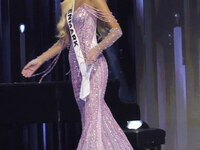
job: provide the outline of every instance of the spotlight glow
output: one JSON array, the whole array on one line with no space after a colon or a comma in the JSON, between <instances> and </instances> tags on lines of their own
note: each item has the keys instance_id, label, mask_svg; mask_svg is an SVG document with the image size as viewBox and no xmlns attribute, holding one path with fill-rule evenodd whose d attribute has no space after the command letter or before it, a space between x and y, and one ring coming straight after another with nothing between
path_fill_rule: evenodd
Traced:
<instances>
[{"instance_id":1,"label":"spotlight glow","mask_svg":"<svg viewBox=\"0 0 200 150\"><path fill-rule=\"evenodd\" d=\"M25 25L24 24L20 24L20 29L21 33L24 33L25 29Z\"/></svg>"},{"instance_id":2,"label":"spotlight glow","mask_svg":"<svg viewBox=\"0 0 200 150\"><path fill-rule=\"evenodd\" d=\"M141 120L136 120L134 121L127 121L127 128L130 129L135 129L135 130L141 127L143 123Z\"/></svg>"}]
</instances>

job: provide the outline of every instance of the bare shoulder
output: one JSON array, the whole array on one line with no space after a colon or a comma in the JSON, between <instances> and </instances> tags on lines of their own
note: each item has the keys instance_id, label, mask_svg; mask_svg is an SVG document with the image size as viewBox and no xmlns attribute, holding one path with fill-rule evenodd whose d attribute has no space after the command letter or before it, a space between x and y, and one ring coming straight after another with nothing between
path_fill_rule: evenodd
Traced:
<instances>
[{"instance_id":1,"label":"bare shoulder","mask_svg":"<svg viewBox=\"0 0 200 150\"><path fill-rule=\"evenodd\" d=\"M88 5L93 6L93 0L85 0L85 3L90 4Z\"/></svg>"},{"instance_id":2,"label":"bare shoulder","mask_svg":"<svg viewBox=\"0 0 200 150\"><path fill-rule=\"evenodd\" d=\"M99 6L97 5L101 5L107 2L104 0L86 0L88 4L91 4L89 5L97 8Z\"/></svg>"}]
</instances>

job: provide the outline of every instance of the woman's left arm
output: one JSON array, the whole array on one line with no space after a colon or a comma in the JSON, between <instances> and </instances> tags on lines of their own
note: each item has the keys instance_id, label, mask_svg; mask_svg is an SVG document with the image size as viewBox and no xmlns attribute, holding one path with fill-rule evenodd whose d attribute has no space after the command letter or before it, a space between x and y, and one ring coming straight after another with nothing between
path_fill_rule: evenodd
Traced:
<instances>
[{"instance_id":1,"label":"woman's left arm","mask_svg":"<svg viewBox=\"0 0 200 150\"><path fill-rule=\"evenodd\" d=\"M102 21L106 22L110 29L108 35L99 43L89 51L88 56L86 62L87 65L89 65L93 63L97 58L101 52L109 47L117 40L122 36L122 31L117 21L113 15L112 14L108 7L107 2L106 4L105 0L92 0L93 7L97 8L95 10L95 12L97 17Z\"/></svg>"}]
</instances>

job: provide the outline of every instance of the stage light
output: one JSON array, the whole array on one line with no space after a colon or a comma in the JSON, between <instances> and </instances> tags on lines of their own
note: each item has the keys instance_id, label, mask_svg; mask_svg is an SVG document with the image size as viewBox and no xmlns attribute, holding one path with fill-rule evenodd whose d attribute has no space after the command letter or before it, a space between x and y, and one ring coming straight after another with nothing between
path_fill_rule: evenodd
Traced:
<instances>
[{"instance_id":1,"label":"stage light","mask_svg":"<svg viewBox=\"0 0 200 150\"><path fill-rule=\"evenodd\" d=\"M137 130L138 129L142 126L143 122L140 120L136 120L132 121L127 121L127 128L129 129L133 129Z\"/></svg>"},{"instance_id":2,"label":"stage light","mask_svg":"<svg viewBox=\"0 0 200 150\"><path fill-rule=\"evenodd\" d=\"M23 33L24 33L25 29L25 25L24 24L20 24L20 32Z\"/></svg>"},{"instance_id":3,"label":"stage light","mask_svg":"<svg viewBox=\"0 0 200 150\"><path fill-rule=\"evenodd\" d=\"M176 25L179 26L180 24L180 14L179 13L175 13L174 16L174 17L176 21Z\"/></svg>"},{"instance_id":4,"label":"stage light","mask_svg":"<svg viewBox=\"0 0 200 150\"><path fill-rule=\"evenodd\" d=\"M46 150L46 123L43 123L43 146L44 150Z\"/></svg>"},{"instance_id":5,"label":"stage light","mask_svg":"<svg viewBox=\"0 0 200 150\"><path fill-rule=\"evenodd\" d=\"M19 36L20 42L19 40L20 44L20 65L22 70L25 65L26 63L26 49L25 51L26 47L25 43L26 45L25 34L25 24L20 24L19 27L20 32ZM22 80L24 80L23 76L22 78L21 76Z\"/></svg>"},{"instance_id":6,"label":"stage light","mask_svg":"<svg viewBox=\"0 0 200 150\"><path fill-rule=\"evenodd\" d=\"M175 13L174 17L176 18L181 16L177 13Z\"/></svg>"}]
</instances>

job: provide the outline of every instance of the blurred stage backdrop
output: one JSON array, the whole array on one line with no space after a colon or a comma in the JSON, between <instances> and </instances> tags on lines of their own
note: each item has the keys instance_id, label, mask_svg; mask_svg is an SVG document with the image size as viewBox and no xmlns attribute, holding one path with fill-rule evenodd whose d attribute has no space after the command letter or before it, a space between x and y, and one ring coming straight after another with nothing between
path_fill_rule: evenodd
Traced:
<instances>
[{"instance_id":1,"label":"blurred stage backdrop","mask_svg":"<svg viewBox=\"0 0 200 150\"><path fill-rule=\"evenodd\" d=\"M142 120L146 121L151 127L159 127L167 131L166 143L163 147L164 150L200 150L200 144L200 67L200 0L116 0L114 1L108 0L109 6L121 25L124 34L122 38L105 52L110 69L110 79L119 79L121 84L120 91L120 97L130 102L136 102L140 105ZM26 62L39 55L55 42L56 24L59 18L59 0L0 0L0 36L1 40L0 51L0 82L5 83L38 81L38 78L34 79L23 79L20 74L22 62L20 62L24 53ZM64 81L70 79L64 75L69 69L67 51L64 51L58 64L52 72L45 80L48 81ZM19 26L21 23L25 24L25 31L21 38L25 38L25 52L21 53L20 50L20 33ZM50 62L47 62L41 69L46 68ZM23 41L21 41L21 49L23 50Z\"/></svg>"}]
</instances>

